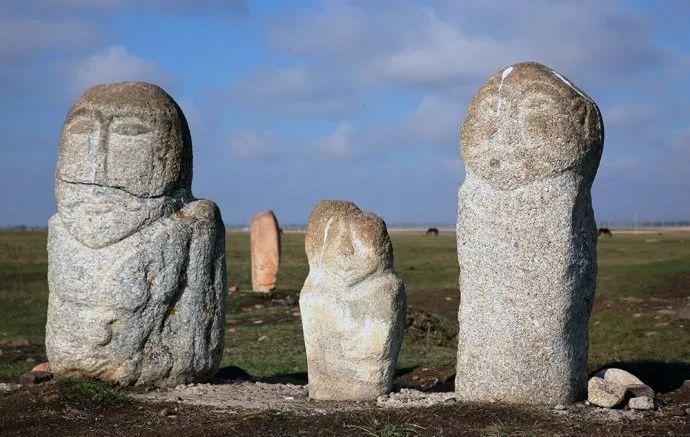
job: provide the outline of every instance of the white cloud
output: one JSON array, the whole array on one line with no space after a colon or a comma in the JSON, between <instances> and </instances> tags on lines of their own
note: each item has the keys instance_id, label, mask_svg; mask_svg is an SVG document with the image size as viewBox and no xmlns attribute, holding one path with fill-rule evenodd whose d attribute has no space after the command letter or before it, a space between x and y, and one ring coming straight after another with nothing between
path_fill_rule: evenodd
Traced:
<instances>
[{"instance_id":1,"label":"white cloud","mask_svg":"<svg viewBox=\"0 0 690 437\"><path fill-rule=\"evenodd\" d=\"M505 66L519 61L534 60L554 67L570 77L602 80L603 74L617 73L622 81L637 72L669 62L672 57L667 51L656 45L653 34L645 22L634 15L622 11L618 3L597 1L567 2L536 1L528 3L477 1L441 2L430 4L388 2L359 4L343 1L325 2L317 11L284 16L273 24L269 38L271 46L285 53L305 55L309 63L325 55L332 71L348 74L386 85L394 83L424 87L445 87L476 82Z\"/></svg>"},{"instance_id":2,"label":"white cloud","mask_svg":"<svg viewBox=\"0 0 690 437\"><path fill-rule=\"evenodd\" d=\"M149 61L130 53L122 45L116 45L105 49L76 63L72 76L70 88L76 96L88 88L97 84L131 81L144 81L163 86L168 85L170 81L169 75L154 62Z\"/></svg>"},{"instance_id":3,"label":"white cloud","mask_svg":"<svg viewBox=\"0 0 690 437\"><path fill-rule=\"evenodd\" d=\"M457 142L460 124L464 116L465 110L464 102L457 100L449 99L427 94L423 96L418 107L405 122L406 129L412 136L425 142L425 145L446 145Z\"/></svg>"},{"instance_id":4,"label":"white cloud","mask_svg":"<svg viewBox=\"0 0 690 437\"><path fill-rule=\"evenodd\" d=\"M264 112L268 111L291 117L309 115L313 114L335 116L342 114L352 102L354 96L343 94L348 88L343 85L339 78L325 72L317 72L305 66L300 65L290 67L270 68L266 67L257 70L234 83L230 91L230 96L234 102L239 102Z\"/></svg>"},{"instance_id":5,"label":"white cloud","mask_svg":"<svg viewBox=\"0 0 690 437\"><path fill-rule=\"evenodd\" d=\"M270 154L275 144L275 140L270 133L261 131L246 130L231 136L228 140L228 144L231 155L235 158L242 160L263 158Z\"/></svg>"},{"instance_id":6,"label":"white cloud","mask_svg":"<svg viewBox=\"0 0 690 437\"><path fill-rule=\"evenodd\" d=\"M430 9L423 14L422 24L419 29L419 37L401 49L381 57L372 63L375 76L379 76L381 81L392 80L406 83L429 84L452 84L463 83L483 77L507 63L513 62L506 54L514 51L513 44L501 42L489 36L471 37L466 35L456 26L442 20Z\"/></svg>"},{"instance_id":7,"label":"white cloud","mask_svg":"<svg viewBox=\"0 0 690 437\"><path fill-rule=\"evenodd\" d=\"M102 30L97 26L89 22L77 20L49 19L21 17L5 15L0 18L0 60L7 60L22 59L40 52L51 50L56 51L70 51L91 45L102 39ZM0 8L0 14L4 13Z\"/></svg>"},{"instance_id":8,"label":"white cloud","mask_svg":"<svg viewBox=\"0 0 690 437\"><path fill-rule=\"evenodd\" d=\"M607 126L619 125L624 126L639 126L652 122L654 118L659 116L660 108L649 105L642 105L620 104L611 107L602 109L602 114Z\"/></svg>"},{"instance_id":9,"label":"white cloud","mask_svg":"<svg viewBox=\"0 0 690 437\"><path fill-rule=\"evenodd\" d=\"M315 145L318 150L322 151L331 156L341 158L348 156L351 152L351 144L352 128L350 124L346 122L340 122L334 131L316 141Z\"/></svg>"}]
</instances>

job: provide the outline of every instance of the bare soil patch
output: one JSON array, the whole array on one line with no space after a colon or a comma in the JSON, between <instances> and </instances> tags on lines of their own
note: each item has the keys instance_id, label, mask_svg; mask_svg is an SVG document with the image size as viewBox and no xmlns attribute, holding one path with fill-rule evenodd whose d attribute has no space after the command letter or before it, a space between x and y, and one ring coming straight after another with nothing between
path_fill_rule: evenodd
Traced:
<instances>
[{"instance_id":1,"label":"bare soil patch","mask_svg":"<svg viewBox=\"0 0 690 437\"><path fill-rule=\"evenodd\" d=\"M107 387L94 393L59 381L22 389L0 397L0 434L11 436L26 436L43 435L55 437L81 435L118 436L122 435L179 436L273 435L278 436L311 435L323 436L348 435L434 436L441 435L586 435L600 436L621 435L688 435L690 428L689 416L664 411L655 413L637 413L630 411L610 411L578 405L562 410L555 410L545 407L518 407L499 404L481 405L446 402L424 408L403 406L387 408L370 403L334 403L314 402L304 399L304 387L262 387L265 393L271 391L284 397L296 395L311 409L309 414L301 414L276 408L265 408L258 410L231 410L215 408L182 399L144 401L123 399L122 395L110 396ZM183 396L198 397L197 385ZM229 390L226 394L236 398L241 391ZM438 397L442 400L443 393L430 393ZM244 388L250 390L252 386L245 384Z\"/></svg>"},{"instance_id":2,"label":"bare soil patch","mask_svg":"<svg viewBox=\"0 0 690 437\"><path fill-rule=\"evenodd\" d=\"M394 381L394 386L401 388L414 389L425 392L450 392L454 391L454 380L456 371L455 364L449 365L430 365L409 370L405 369L400 370Z\"/></svg>"},{"instance_id":3,"label":"bare soil patch","mask_svg":"<svg viewBox=\"0 0 690 437\"><path fill-rule=\"evenodd\" d=\"M456 289L441 289L437 290L431 290L417 291L407 295L407 304L412 308L440 315L452 323L457 324L459 301L459 291Z\"/></svg>"}]
</instances>

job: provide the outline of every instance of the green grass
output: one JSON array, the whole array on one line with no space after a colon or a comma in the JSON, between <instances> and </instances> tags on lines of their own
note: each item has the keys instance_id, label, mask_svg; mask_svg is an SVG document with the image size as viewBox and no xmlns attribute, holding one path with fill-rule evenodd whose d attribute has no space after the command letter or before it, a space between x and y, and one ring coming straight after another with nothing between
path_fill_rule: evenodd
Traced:
<instances>
[{"instance_id":1,"label":"green grass","mask_svg":"<svg viewBox=\"0 0 690 437\"><path fill-rule=\"evenodd\" d=\"M690 273L690 233L672 232L661 234L616 234L613 239L603 238L599 240L599 274L596 309L591 320L590 367L613 362L667 363L683 369L690 365L690 321L679 320L672 316L659 317L652 311L643 311L635 306L649 303L660 305L668 303L669 296L660 298L659 291L678 278L679 274ZM43 344L47 296L46 269L46 232L0 232L0 344L13 340L26 339L35 344ZM295 319L279 323L228 325L235 332L227 332L223 365L239 366L254 375L272 375L306 372L306 363L300 322ZM398 232L391 235L394 247L396 268L405 282L409 295L419 291L456 289L458 272L454 233L442 233L438 238L426 237L421 233ZM304 235L300 233L285 233L283 240L283 249L277 294L296 298L308 271L304 249ZM442 347L418 339L405 339L398 367L406 368L424 365L454 363L456 352L453 342ZM237 284L245 291L251 288L248 233L231 232L227 238L228 284ZM238 309L258 296L250 293L238 293L228 299L228 321L235 322L270 315L270 309L260 308L242 312ZM31 367L32 363L12 362L0 357L0 379L11 380ZM634 297L636 304L630 304L629 299Z\"/></svg>"},{"instance_id":2,"label":"green grass","mask_svg":"<svg viewBox=\"0 0 690 437\"><path fill-rule=\"evenodd\" d=\"M134 403L134 399L118 390L107 387L101 383L80 378L74 377L59 377L55 380L60 389L66 389L74 391L85 401L100 404L130 404Z\"/></svg>"}]
</instances>

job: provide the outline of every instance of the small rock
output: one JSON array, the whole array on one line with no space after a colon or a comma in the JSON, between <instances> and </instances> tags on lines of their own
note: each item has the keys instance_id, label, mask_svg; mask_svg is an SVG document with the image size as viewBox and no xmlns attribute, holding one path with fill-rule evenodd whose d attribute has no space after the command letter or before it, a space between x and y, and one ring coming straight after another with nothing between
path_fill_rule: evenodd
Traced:
<instances>
[{"instance_id":1,"label":"small rock","mask_svg":"<svg viewBox=\"0 0 690 437\"><path fill-rule=\"evenodd\" d=\"M646 396L641 396L639 397L634 397L629 400L628 405L631 409L638 410L649 410L654 409L654 402L652 397Z\"/></svg>"},{"instance_id":2,"label":"small rock","mask_svg":"<svg viewBox=\"0 0 690 437\"><path fill-rule=\"evenodd\" d=\"M53 374L49 372L41 371L34 371L27 373L20 376L20 383L23 385L34 385L43 383L49 381L53 379Z\"/></svg>"},{"instance_id":3,"label":"small rock","mask_svg":"<svg viewBox=\"0 0 690 437\"><path fill-rule=\"evenodd\" d=\"M618 368L609 368L598 371L595 376L602 378L608 382L617 384L621 386L626 387L633 385L644 384L641 380L629 372Z\"/></svg>"},{"instance_id":4,"label":"small rock","mask_svg":"<svg viewBox=\"0 0 690 437\"><path fill-rule=\"evenodd\" d=\"M239 287L237 284L233 284L229 286L228 287L228 292L231 293L235 293L239 291Z\"/></svg>"},{"instance_id":5,"label":"small rock","mask_svg":"<svg viewBox=\"0 0 690 437\"><path fill-rule=\"evenodd\" d=\"M259 337L258 340L260 342L264 341L268 339L268 337L269 336L263 335Z\"/></svg>"},{"instance_id":6,"label":"small rock","mask_svg":"<svg viewBox=\"0 0 690 437\"><path fill-rule=\"evenodd\" d=\"M18 340L12 341L7 344L9 347L16 348L28 347L30 344L28 340L24 339L22 339Z\"/></svg>"},{"instance_id":7,"label":"small rock","mask_svg":"<svg viewBox=\"0 0 690 437\"><path fill-rule=\"evenodd\" d=\"M6 383L0 383L0 394L10 392L18 389L22 386L20 384Z\"/></svg>"},{"instance_id":8,"label":"small rock","mask_svg":"<svg viewBox=\"0 0 690 437\"><path fill-rule=\"evenodd\" d=\"M690 379L686 380L684 380L681 387L684 390L690 390Z\"/></svg>"},{"instance_id":9,"label":"small rock","mask_svg":"<svg viewBox=\"0 0 690 437\"><path fill-rule=\"evenodd\" d=\"M168 408L166 407L162 409L159 414L163 417L174 417L175 415L175 413L171 410Z\"/></svg>"},{"instance_id":10,"label":"small rock","mask_svg":"<svg viewBox=\"0 0 690 437\"><path fill-rule=\"evenodd\" d=\"M256 320L252 322L254 323L252 324L263 324L263 320Z\"/></svg>"},{"instance_id":11,"label":"small rock","mask_svg":"<svg viewBox=\"0 0 690 437\"><path fill-rule=\"evenodd\" d=\"M27 357L29 358L26 358L26 362L29 363L34 363L36 361L35 358L31 357Z\"/></svg>"},{"instance_id":12,"label":"small rock","mask_svg":"<svg viewBox=\"0 0 690 437\"><path fill-rule=\"evenodd\" d=\"M43 402L46 403L53 403L59 401L60 397L56 394L51 394L53 395L48 395L42 398Z\"/></svg>"},{"instance_id":13,"label":"small rock","mask_svg":"<svg viewBox=\"0 0 690 437\"><path fill-rule=\"evenodd\" d=\"M89 415L85 412L81 410L79 410L70 406L66 406L64 410L65 412L66 413L79 419L87 419Z\"/></svg>"},{"instance_id":14,"label":"small rock","mask_svg":"<svg viewBox=\"0 0 690 437\"><path fill-rule=\"evenodd\" d=\"M654 390L646 384L634 384L626 387L627 392L626 394L630 397L634 398L635 397L647 397L654 398L655 394Z\"/></svg>"},{"instance_id":15,"label":"small rock","mask_svg":"<svg viewBox=\"0 0 690 437\"><path fill-rule=\"evenodd\" d=\"M233 327L227 329L227 332L231 333L235 333L239 330L237 328Z\"/></svg>"},{"instance_id":16,"label":"small rock","mask_svg":"<svg viewBox=\"0 0 690 437\"><path fill-rule=\"evenodd\" d=\"M657 310L657 313L661 315L676 315L676 311L669 309L660 309L662 310Z\"/></svg>"},{"instance_id":17,"label":"small rock","mask_svg":"<svg viewBox=\"0 0 690 437\"><path fill-rule=\"evenodd\" d=\"M264 308L264 305L262 304L255 304L253 307L256 309L260 309Z\"/></svg>"},{"instance_id":18,"label":"small rock","mask_svg":"<svg viewBox=\"0 0 690 437\"><path fill-rule=\"evenodd\" d=\"M51 372L51 367L49 362L45 362L37 365L32 369L32 372Z\"/></svg>"},{"instance_id":19,"label":"small rock","mask_svg":"<svg viewBox=\"0 0 690 437\"><path fill-rule=\"evenodd\" d=\"M553 407L555 408L553 409L558 410L565 410L565 406L560 404Z\"/></svg>"},{"instance_id":20,"label":"small rock","mask_svg":"<svg viewBox=\"0 0 690 437\"><path fill-rule=\"evenodd\" d=\"M687 408L685 411L686 415L690 416L690 408Z\"/></svg>"},{"instance_id":21,"label":"small rock","mask_svg":"<svg viewBox=\"0 0 690 437\"><path fill-rule=\"evenodd\" d=\"M641 317L644 315L641 313L636 313L632 315L634 316L632 317L637 318Z\"/></svg>"},{"instance_id":22,"label":"small rock","mask_svg":"<svg viewBox=\"0 0 690 437\"><path fill-rule=\"evenodd\" d=\"M649 337L653 336L657 336L659 333L655 331L650 331L646 333L645 332L645 336Z\"/></svg>"},{"instance_id":23,"label":"small rock","mask_svg":"<svg viewBox=\"0 0 690 437\"><path fill-rule=\"evenodd\" d=\"M606 408L613 408L622 402L625 397L626 389L624 386L615 383L609 382L600 377L595 376L590 379L588 383L588 400L591 404Z\"/></svg>"}]
</instances>

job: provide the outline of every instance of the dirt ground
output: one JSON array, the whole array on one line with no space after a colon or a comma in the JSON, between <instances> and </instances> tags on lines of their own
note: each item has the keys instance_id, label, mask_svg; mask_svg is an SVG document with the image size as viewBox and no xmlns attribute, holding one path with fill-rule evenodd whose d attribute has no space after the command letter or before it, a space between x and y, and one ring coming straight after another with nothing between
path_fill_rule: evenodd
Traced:
<instances>
[{"instance_id":1,"label":"dirt ground","mask_svg":"<svg viewBox=\"0 0 690 437\"><path fill-rule=\"evenodd\" d=\"M613 435L684 436L690 434L690 418L682 408L665 408L657 412L637 413L629 411L607 410L579 405L560 410L543 407L516 407L504 405L474 405L451 402L424 408L409 407L395 408L379 407L372 403L360 403L343 408L342 404L303 401L311 406L300 414L279 408L233 411L188 403L183 400L160 402L149 402L118 395L108 395L107 389L93 390L57 381L16 391L0 398L0 436L70 436L81 435L118 436L122 435L171 436L217 436L238 435L255 436L342 435L361 436L516 435L568 435L609 436ZM690 395L689 387L681 391L686 400ZM282 393L300 392L299 385Z\"/></svg>"}]
</instances>

